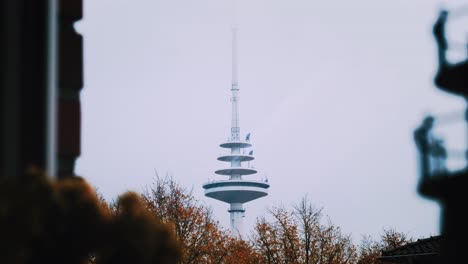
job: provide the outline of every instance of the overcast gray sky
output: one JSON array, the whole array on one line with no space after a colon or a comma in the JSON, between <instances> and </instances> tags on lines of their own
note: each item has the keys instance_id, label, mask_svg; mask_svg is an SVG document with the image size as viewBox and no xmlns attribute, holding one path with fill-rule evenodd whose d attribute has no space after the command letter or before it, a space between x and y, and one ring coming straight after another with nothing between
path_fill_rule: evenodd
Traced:
<instances>
[{"instance_id":1,"label":"overcast gray sky","mask_svg":"<svg viewBox=\"0 0 468 264\"><path fill-rule=\"evenodd\" d=\"M417 173L417 157L411 133L426 113L435 114L464 109L464 102L459 98L437 91L432 81L436 69L435 44L430 31L442 2L425 0L408 1L398 0L388 1L238 0L240 115L241 133L251 132L256 159L254 165L260 171L256 179L267 176L271 184L269 196L246 204L245 230L252 228L256 217L263 215L268 206L281 204L289 206L306 194L317 207L322 207L331 220L357 241L363 235L377 236L385 227L391 227L417 238L439 233L439 209L436 203L422 198L416 193ZM102 0L84 2L84 20L76 26L85 40L85 84L82 94L82 154L78 161L77 173L88 179L108 199L114 199L126 190L142 191L155 178L155 169L161 175L168 173L184 186L192 188L197 198L213 208L215 216L223 226L229 227L227 205L203 196L202 184L209 179L224 179L213 172L225 165L215 159L221 151L219 144L229 136L230 121L231 43L231 0ZM449 40L464 42L468 28L462 28L456 20L448 24ZM465 146L461 125L448 132L458 134L446 143L456 147ZM450 8L461 5L462 1L447 1L446 6ZM451 59L464 55L453 53Z\"/></svg>"}]
</instances>

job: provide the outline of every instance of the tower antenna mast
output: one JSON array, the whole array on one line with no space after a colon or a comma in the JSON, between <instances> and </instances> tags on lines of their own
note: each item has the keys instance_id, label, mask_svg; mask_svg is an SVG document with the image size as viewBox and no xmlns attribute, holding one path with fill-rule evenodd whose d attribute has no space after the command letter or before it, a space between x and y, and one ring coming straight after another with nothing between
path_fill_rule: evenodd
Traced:
<instances>
[{"instance_id":1,"label":"tower antenna mast","mask_svg":"<svg viewBox=\"0 0 468 264\"><path fill-rule=\"evenodd\" d=\"M231 140L240 140L240 135L239 114L238 103L239 99L238 94L239 89L238 82L238 71L237 66L238 68L237 51L237 29L236 0L232 0L232 78L231 89L232 95L231 99L232 105L232 110L231 133Z\"/></svg>"}]
</instances>

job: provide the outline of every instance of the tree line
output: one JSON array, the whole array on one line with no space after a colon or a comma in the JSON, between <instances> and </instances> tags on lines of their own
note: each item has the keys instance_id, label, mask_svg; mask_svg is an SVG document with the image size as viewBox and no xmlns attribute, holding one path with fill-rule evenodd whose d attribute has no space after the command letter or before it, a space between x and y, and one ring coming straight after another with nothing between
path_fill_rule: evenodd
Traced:
<instances>
[{"instance_id":1,"label":"tree line","mask_svg":"<svg viewBox=\"0 0 468 264\"><path fill-rule=\"evenodd\" d=\"M258 218L252 232L241 239L233 237L215 220L209 207L196 200L191 191L181 186L172 177L156 177L154 182L142 196L149 210L162 221L170 224L181 244L182 250L182 256L181 263L189 264L194 263L256 264L260 263L275 264L316 264L331 263L335 264L348 263L368 264L377 263L377 257L384 251L413 241L407 235L392 229L384 229L378 241L369 236L363 237L359 244L354 244L349 234L345 234L340 227L333 224L330 219L326 219L323 213L323 209L315 207L309 198L305 196L296 204L289 209L282 206L275 206L267 210L266 216Z\"/></svg>"},{"instance_id":2,"label":"tree line","mask_svg":"<svg viewBox=\"0 0 468 264\"><path fill-rule=\"evenodd\" d=\"M141 264L158 263L205 264L339 264L343 263L358 264L378 263L377 258L382 251L396 247L412 241L407 235L391 229L384 230L378 241L365 236L359 244L354 244L349 236L325 217L322 209L315 207L306 195L291 208L275 206L268 209L265 216L258 218L250 234L242 238L234 237L216 221L209 207L195 199L191 191L180 185L171 177L156 177L153 183L143 193L125 192L114 201L108 202L94 190L83 178L77 177L50 180L43 172L33 168L14 178L0 178L0 263L11 263L28 264L36 263L105 264L109 263L116 264L124 263Z\"/></svg>"}]
</instances>

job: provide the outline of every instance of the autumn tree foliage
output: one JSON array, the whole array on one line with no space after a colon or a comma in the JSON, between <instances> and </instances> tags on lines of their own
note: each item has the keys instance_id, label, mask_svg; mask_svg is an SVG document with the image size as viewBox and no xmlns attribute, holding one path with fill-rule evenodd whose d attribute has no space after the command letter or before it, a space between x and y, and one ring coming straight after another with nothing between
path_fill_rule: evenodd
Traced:
<instances>
[{"instance_id":1,"label":"autumn tree foliage","mask_svg":"<svg viewBox=\"0 0 468 264\"><path fill-rule=\"evenodd\" d=\"M370 264L379 263L377 259L381 254L381 252L395 248L404 245L408 243L413 242L412 238L408 237L408 235L404 233L398 232L394 229L390 228L388 229L384 229L380 237L380 240L375 240L368 236L364 236L359 247L359 255L358 264Z\"/></svg>"},{"instance_id":2,"label":"autumn tree foliage","mask_svg":"<svg viewBox=\"0 0 468 264\"><path fill-rule=\"evenodd\" d=\"M251 244L247 241L235 238L230 238L226 245L228 251L225 258L221 263L230 264L255 264L262 263L262 258L259 252L256 251Z\"/></svg>"},{"instance_id":3,"label":"autumn tree foliage","mask_svg":"<svg viewBox=\"0 0 468 264\"><path fill-rule=\"evenodd\" d=\"M157 177L154 182L143 195L143 197L150 211L159 219L166 223L170 224L174 230L182 246L183 256L181 263L257 263L258 255L252 248L249 243L230 236L229 232L223 229L218 222L214 220L210 209L195 199L192 192L182 187L170 177Z\"/></svg>"},{"instance_id":4,"label":"autumn tree foliage","mask_svg":"<svg viewBox=\"0 0 468 264\"><path fill-rule=\"evenodd\" d=\"M268 211L269 221L264 216L258 219L251 237L251 241L256 251L260 253L262 263L274 264L279 263L306 264L320 264L325 263L342 264L346 263L369 264L381 263L377 259L383 251L398 247L413 241L405 234L392 229L385 229L378 241L368 236L364 237L358 246L353 244L350 235L344 234L339 227L335 225L328 219L324 220L322 209L315 208L306 195L301 200L289 210L282 207L274 207Z\"/></svg>"},{"instance_id":5,"label":"autumn tree foliage","mask_svg":"<svg viewBox=\"0 0 468 264\"><path fill-rule=\"evenodd\" d=\"M298 229L297 225L294 220L291 213L281 207L276 207L269 210L269 214L273 216L273 221L267 221L265 217L258 219L252 236L251 240L255 248L260 254L262 257L262 263L299 263L299 258L298 254L300 249Z\"/></svg>"},{"instance_id":6,"label":"autumn tree foliage","mask_svg":"<svg viewBox=\"0 0 468 264\"><path fill-rule=\"evenodd\" d=\"M329 263L333 264L358 263L366 264L377 263L377 258L383 250L402 245L410 241L405 235L394 230L385 230L379 241L367 237L358 245L353 244L350 235L343 233L340 227L333 224L330 219L324 217L322 209L314 206L306 195L298 203L289 208L274 206L268 210L265 216L258 219L248 239L244 240L233 237L215 221L209 208L195 199L191 191L181 186L172 177L157 177L154 182L142 196L150 212L158 219L171 226L182 246L183 257L180 263L212 263L235 264L254 264L258 263L277 264L318 264Z\"/></svg>"},{"instance_id":7,"label":"autumn tree foliage","mask_svg":"<svg viewBox=\"0 0 468 264\"><path fill-rule=\"evenodd\" d=\"M344 234L341 230L341 228L333 224L329 218L324 224L323 218L322 209L315 208L307 196L304 196L299 203L294 206L293 212L298 222L299 222L303 252L302 258L304 263L354 263L356 256L356 248L352 243L350 235Z\"/></svg>"},{"instance_id":8,"label":"autumn tree foliage","mask_svg":"<svg viewBox=\"0 0 468 264\"><path fill-rule=\"evenodd\" d=\"M252 239L255 249L259 251L262 258L262 263L308 263L355 263L357 256L356 248L353 244L349 236L342 233L339 227L335 226L329 221L323 224L321 210L314 208L308 198L304 197L292 210L288 210L282 207L274 207L267 212L273 220L267 221L264 217L257 220L255 229L252 235Z\"/></svg>"},{"instance_id":9,"label":"autumn tree foliage","mask_svg":"<svg viewBox=\"0 0 468 264\"><path fill-rule=\"evenodd\" d=\"M323 216L322 209L315 208L306 196L298 203L289 209L277 206L268 210L265 216L259 218L249 238L244 240L233 237L215 221L209 208L195 199L191 192L179 185L170 177L157 178L144 194L129 192L120 195L115 203L109 204L90 187L84 179L78 177L59 180L48 179L42 172L32 169L19 177L0 180L0 233L3 238L0 243L0 263L70 263L83 264L87 263L104 264L133 263L137 264L156 263L256 264L260 263L317 264L328 263L332 264L351 263L367 264L376 263L382 251L397 247L412 241L408 236L391 229L386 229L378 241L365 236L357 248L348 236Z\"/></svg>"}]
</instances>

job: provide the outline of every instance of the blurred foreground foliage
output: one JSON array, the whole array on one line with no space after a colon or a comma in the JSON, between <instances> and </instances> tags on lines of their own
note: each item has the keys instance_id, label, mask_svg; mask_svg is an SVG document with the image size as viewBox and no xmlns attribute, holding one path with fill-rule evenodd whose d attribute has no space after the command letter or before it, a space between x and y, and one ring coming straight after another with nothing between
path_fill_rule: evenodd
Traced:
<instances>
[{"instance_id":1,"label":"blurred foreground foliage","mask_svg":"<svg viewBox=\"0 0 468 264\"><path fill-rule=\"evenodd\" d=\"M137 264L158 263L256 264L261 263L316 264L329 263L340 264L345 263L374 264L381 252L412 241L407 235L391 229L385 229L379 241L365 236L358 246L353 244L349 235L344 233L328 219L324 220L322 209L315 208L306 196L291 208L271 207L264 217L260 217L248 237L239 238L233 237L213 217L210 208L195 199L192 192L179 185L170 177L157 178L143 194L128 192L123 194L114 202L107 202L81 177L51 180L38 170L32 169L20 177L0 180L0 263L61 263L82 264L86 263L107 264L133 263Z\"/></svg>"},{"instance_id":2,"label":"blurred foreground foliage","mask_svg":"<svg viewBox=\"0 0 468 264\"><path fill-rule=\"evenodd\" d=\"M19 177L0 180L0 263L17 263L21 264L34 263L67 263L71 264L94 263L110 264L127 263L143 264L150 263L179 263L181 249L172 230L168 224L163 223L147 210L144 201L138 194L130 192L121 195L116 202L116 210L111 210L98 196L92 187L79 177L55 180L51 180L38 170L30 169Z\"/></svg>"}]
</instances>

